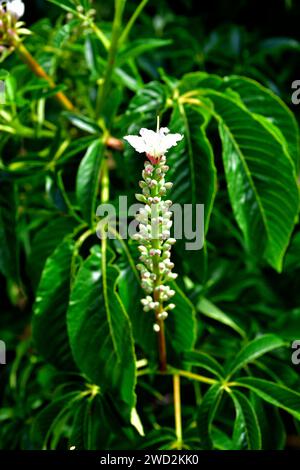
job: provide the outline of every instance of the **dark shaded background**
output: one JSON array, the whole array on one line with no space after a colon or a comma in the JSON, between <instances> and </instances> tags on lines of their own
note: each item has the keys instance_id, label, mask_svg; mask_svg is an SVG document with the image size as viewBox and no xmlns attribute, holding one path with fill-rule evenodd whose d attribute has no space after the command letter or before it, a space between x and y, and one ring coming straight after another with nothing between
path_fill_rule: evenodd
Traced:
<instances>
[{"instance_id":1,"label":"dark shaded background","mask_svg":"<svg viewBox=\"0 0 300 470\"><path fill-rule=\"evenodd\" d=\"M245 75L259 81L280 96L287 104L291 105L291 83L300 77L299 63L300 41L300 4L295 0L276 0L272 1L244 0L237 1L219 0L202 1L196 0L150 0L143 13L137 22L130 37L158 37L173 40L169 49L163 49L158 53L149 54L150 60L142 58L145 75L145 82L158 78L158 68L162 67L173 76L181 77L185 73L197 70L204 70L222 75L233 74ZM59 8L45 0L25 0L26 8L25 20L29 25L46 16L54 23L64 12ZM97 12L97 20L101 22L111 21L113 16L114 0L103 1L94 0L93 5ZM140 2L128 0L125 11L125 22Z\"/></svg>"},{"instance_id":2,"label":"dark shaded background","mask_svg":"<svg viewBox=\"0 0 300 470\"><path fill-rule=\"evenodd\" d=\"M151 0L146 8L149 13L166 12L171 10L177 15L189 17L194 21L196 13L203 24L206 32L209 32L219 26L228 23L234 23L245 26L250 31L259 31L261 37L280 36L288 36L296 39L300 39L300 4L295 0L223 0L212 0L208 1L198 0ZM25 17L26 21L33 22L45 15L55 16L59 9L53 6L50 7L47 0L25 0L26 7L28 5ZM93 2L104 18L109 19L113 6L113 0L107 0L103 2L99 0ZM139 2L135 0L128 0L128 9L133 10Z\"/></svg>"}]
</instances>

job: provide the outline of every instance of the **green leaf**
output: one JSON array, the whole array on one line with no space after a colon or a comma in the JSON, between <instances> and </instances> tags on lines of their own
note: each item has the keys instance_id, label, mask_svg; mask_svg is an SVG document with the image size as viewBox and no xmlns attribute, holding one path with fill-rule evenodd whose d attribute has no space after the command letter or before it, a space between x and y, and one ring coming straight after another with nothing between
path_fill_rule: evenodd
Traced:
<instances>
[{"instance_id":1,"label":"green leaf","mask_svg":"<svg viewBox=\"0 0 300 470\"><path fill-rule=\"evenodd\" d=\"M251 392L251 403L253 404L259 422L259 426L261 430L262 444L262 448L265 450L283 450L286 445L286 433L284 424L278 408L276 408L262 400L259 396L255 395L255 393Z\"/></svg>"},{"instance_id":2,"label":"green leaf","mask_svg":"<svg viewBox=\"0 0 300 470\"><path fill-rule=\"evenodd\" d=\"M124 133L133 134L133 129L140 129L142 125L145 126L154 127L156 123L156 116L161 114L165 107L168 95L167 87L158 82L151 82L137 92L131 101L125 115L122 119L122 123L124 127ZM126 145L127 151L131 150L131 147ZM130 125L134 127L128 129Z\"/></svg>"},{"instance_id":3,"label":"green leaf","mask_svg":"<svg viewBox=\"0 0 300 470\"><path fill-rule=\"evenodd\" d=\"M250 401L243 394L238 391L234 391L230 395L234 403L236 414L233 437L234 445L236 450L242 449L246 447L249 450L261 450L261 432L255 410Z\"/></svg>"},{"instance_id":4,"label":"green leaf","mask_svg":"<svg viewBox=\"0 0 300 470\"><path fill-rule=\"evenodd\" d=\"M255 362L255 366L259 369L263 371L265 378L283 384L289 388L293 389L297 389L300 385L300 378L299 374L296 369L291 366L287 366L286 359L290 353L289 348L287 347L285 352L287 353L283 355L282 354L282 358L278 357L266 356L262 357L260 360ZM285 343L289 346L289 342ZM280 337L283 337L282 333Z\"/></svg>"},{"instance_id":5,"label":"green leaf","mask_svg":"<svg viewBox=\"0 0 300 470\"><path fill-rule=\"evenodd\" d=\"M169 428L161 427L158 429L154 429L148 433L146 437L142 438L139 446L138 447L139 450L147 449L147 450L151 449L158 450L167 449L169 450L172 444L176 441L176 437L173 429Z\"/></svg>"},{"instance_id":6,"label":"green leaf","mask_svg":"<svg viewBox=\"0 0 300 470\"><path fill-rule=\"evenodd\" d=\"M255 255L262 252L269 264L279 272L282 268L282 261L297 217L299 201L299 193L297 185L295 169L292 161L285 149L285 142L279 142L277 137L271 132L252 114L241 106L239 102L225 94L208 90L204 93L213 101L216 117L219 122L219 129L223 147L223 158L229 194L236 219L244 235L247 248Z\"/></svg>"},{"instance_id":7,"label":"green leaf","mask_svg":"<svg viewBox=\"0 0 300 470\"><path fill-rule=\"evenodd\" d=\"M56 162L55 166L57 168L63 165L74 156L76 155L80 155L80 152L86 150L89 145L94 141L95 137L96 136L84 136L86 137L76 138L76 140L72 141L65 151Z\"/></svg>"},{"instance_id":8,"label":"green leaf","mask_svg":"<svg viewBox=\"0 0 300 470\"><path fill-rule=\"evenodd\" d=\"M69 0L47 0L51 3L63 9L68 12L73 13L76 15L77 13L76 9L74 8L74 4Z\"/></svg>"},{"instance_id":9,"label":"green leaf","mask_svg":"<svg viewBox=\"0 0 300 470\"><path fill-rule=\"evenodd\" d=\"M300 393L294 391L288 388L283 385L275 383L262 379L250 377L243 377L238 379L235 383L235 385L247 388L251 390L260 397L267 402L286 411L299 420L300 420Z\"/></svg>"},{"instance_id":10,"label":"green leaf","mask_svg":"<svg viewBox=\"0 0 300 470\"><path fill-rule=\"evenodd\" d=\"M275 335L271 334L267 334L257 338L250 342L239 352L235 358L229 365L227 369L229 376L232 376L235 372L254 360L268 352L283 346L285 344L283 340L279 337Z\"/></svg>"},{"instance_id":11,"label":"green leaf","mask_svg":"<svg viewBox=\"0 0 300 470\"><path fill-rule=\"evenodd\" d=\"M130 323L127 315L116 291L116 285L119 272L115 267L105 263L98 249L94 247L92 253L80 268L74 283L67 315L69 337L73 355L78 366L93 382L101 387L102 394L108 390L127 405L126 414L130 416L130 412L135 400L134 394L135 378L135 360Z\"/></svg>"},{"instance_id":12,"label":"green leaf","mask_svg":"<svg viewBox=\"0 0 300 470\"><path fill-rule=\"evenodd\" d=\"M229 438L226 433L219 429L215 427L212 427L212 431L213 445L215 449L220 450L234 450L234 445L232 441L233 440Z\"/></svg>"},{"instance_id":13,"label":"green leaf","mask_svg":"<svg viewBox=\"0 0 300 470\"><path fill-rule=\"evenodd\" d=\"M245 105L250 112L265 117L280 130L286 141L288 151L294 162L297 171L299 167L300 149L299 127L294 115L280 98L257 82L249 78L236 76L231 76L224 79L224 83L237 92Z\"/></svg>"},{"instance_id":14,"label":"green leaf","mask_svg":"<svg viewBox=\"0 0 300 470\"><path fill-rule=\"evenodd\" d=\"M196 262L199 266L197 272L199 277L203 279L205 277L206 267L205 263L204 236L208 229L210 217L216 192L216 169L214 164L213 151L205 132L207 121L206 117L199 110L180 104L173 110L169 127L172 132L178 132L184 135L184 139L175 147L168 152L168 164L170 168L168 174L168 178L174 185L170 193L170 199L176 204L190 204L192 208L190 214L192 218L191 222L188 227L196 232L198 240L197 246L195 237L189 241L195 244L188 250L186 246L188 238L184 237L184 242L178 242L177 248L181 253L184 252L184 258L186 263L187 259L192 267ZM197 209L196 204L204 204L204 221L201 217L201 214ZM188 216L184 215L184 220L188 220ZM199 220L196 219L199 212ZM192 273L195 274L194 268Z\"/></svg>"},{"instance_id":15,"label":"green leaf","mask_svg":"<svg viewBox=\"0 0 300 470\"><path fill-rule=\"evenodd\" d=\"M236 332L242 337L245 338L246 334L244 330L228 315L207 299L202 297L198 302L196 307L199 312L204 315L231 328Z\"/></svg>"},{"instance_id":16,"label":"green leaf","mask_svg":"<svg viewBox=\"0 0 300 470\"><path fill-rule=\"evenodd\" d=\"M16 283L20 285L19 260L19 242L17 236L17 193L15 185L7 181L1 181L0 184L0 272L5 276Z\"/></svg>"},{"instance_id":17,"label":"green leaf","mask_svg":"<svg viewBox=\"0 0 300 470\"><path fill-rule=\"evenodd\" d=\"M33 328L33 335L34 341L38 350L46 360L53 364L60 369L68 370L76 368L73 359L69 344L66 321L66 314L68 306L70 290L70 282L72 259L74 247L74 242L71 240L64 240L57 248L51 256L47 259L37 291L34 307Z\"/></svg>"},{"instance_id":18,"label":"green leaf","mask_svg":"<svg viewBox=\"0 0 300 470\"><path fill-rule=\"evenodd\" d=\"M31 431L32 440L39 448L44 450L48 448L52 449L56 447L52 445L53 440L58 440L66 436L66 427L60 425L73 416L75 410L80 403L81 395L77 390L72 392L69 392L51 401L49 405L43 408L34 419Z\"/></svg>"},{"instance_id":19,"label":"green leaf","mask_svg":"<svg viewBox=\"0 0 300 470\"><path fill-rule=\"evenodd\" d=\"M64 112L63 115L76 127L88 133L93 134L100 134L101 130L101 129L96 122L92 119L82 115L73 113L71 112Z\"/></svg>"},{"instance_id":20,"label":"green leaf","mask_svg":"<svg viewBox=\"0 0 300 470\"><path fill-rule=\"evenodd\" d=\"M145 354L148 359L150 359L157 364L158 355L157 352L157 339L153 329L154 317L150 313L142 311L141 300L143 292L141 288L139 278L135 275L139 276L138 272L133 271L129 266L125 269L122 269L118 282L118 292L126 310L128 312L132 326L134 339L137 344Z\"/></svg>"},{"instance_id":21,"label":"green leaf","mask_svg":"<svg viewBox=\"0 0 300 470\"><path fill-rule=\"evenodd\" d=\"M198 430L201 441L201 447L204 449L212 449L213 444L211 434L212 428L212 424L216 411L221 399L223 390L221 384L218 383L211 386L205 394L201 403L198 409L197 416L197 422Z\"/></svg>"},{"instance_id":22,"label":"green leaf","mask_svg":"<svg viewBox=\"0 0 300 470\"><path fill-rule=\"evenodd\" d=\"M222 366L211 356L209 354L198 351L188 351L183 354L183 360L189 364L206 370L210 372L215 376L217 376L221 381L224 377L224 371Z\"/></svg>"},{"instance_id":23,"label":"green leaf","mask_svg":"<svg viewBox=\"0 0 300 470\"><path fill-rule=\"evenodd\" d=\"M27 268L28 273L30 273L31 281L34 289L36 289L40 280L40 277L47 258L52 254L55 249L67 235L71 234L77 223L70 217L60 217L49 220L46 225L42 226L37 232L32 241L32 250L29 257Z\"/></svg>"},{"instance_id":24,"label":"green leaf","mask_svg":"<svg viewBox=\"0 0 300 470\"><path fill-rule=\"evenodd\" d=\"M184 139L175 147L168 152L168 165L171 167L168 173L168 177L174 184L171 192L172 202L185 203L202 203L205 207L205 232L207 232L211 212L216 191L216 169L214 163L213 151L209 141L206 136L205 131L207 124L207 117L203 115L200 111L189 106L178 105L174 109L170 124L171 132L178 132L184 135Z\"/></svg>"},{"instance_id":25,"label":"green leaf","mask_svg":"<svg viewBox=\"0 0 300 470\"><path fill-rule=\"evenodd\" d=\"M0 80L4 80L9 77L9 73L8 71L4 69L0 69Z\"/></svg>"},{"instance_id":26,"label":"green leaf","mask_svg":"<svg viewBox=\"0 0 300 470\"><path fill-rule=\"evenodd\" d=\"M99 140L95 140L89 147L85 155L81 161L78 171L76 181L76 194L78 202L80 205L82 213L86 221L91 225L92 227L96 209L96 198L100 183L99 179L102 161L104 153L104 144Z\"/></svg>"},{"instance_id":27,"label":"green leaf","mask_svg":"<svg viewBox=\"0 0 300 470\"><path fill-rule=\"evenodd\" d=\"M131 41L122 48L119 52L117 58L117 65L120 66L125 62L140 56L144 53L148 51L152 52L153 50L157 48L169 46L172 42L171 40L151 38L145 38L143 39L139 39Z\"/></svg>"},{"instance_id":28,"label":"green leaf","mask_svg":"<svg viewBox=\"0 0 300 470\"><path fill-rule=\"evenodd\" d=\"M90 450L109 449L113 436L118 436L119 439L124 439L122 432L122 421L118 414L117 410L113 410L106 396L101 396L99 393L95 395L86 395L81 402L77 404L72 425L72 432L69 439L69 448L74 445L77 450Z\"/></svg>"},{"instance_id":29,"label":"green leaf","mask_svg":"<svg viewBox=\"0 0 300 470\"><path fill-rule=\"evenodd\" d=\"M182 291L177 284L173 282L170 287L175 290L175 294L171 301L177 306L169 315L165 323L165 330L169 360L171 355L176 364L181 363L180 358L182 352L193 349L194 347L197 335L197 326L194 307L193 305Z\"/></svg>"}]
</instances>

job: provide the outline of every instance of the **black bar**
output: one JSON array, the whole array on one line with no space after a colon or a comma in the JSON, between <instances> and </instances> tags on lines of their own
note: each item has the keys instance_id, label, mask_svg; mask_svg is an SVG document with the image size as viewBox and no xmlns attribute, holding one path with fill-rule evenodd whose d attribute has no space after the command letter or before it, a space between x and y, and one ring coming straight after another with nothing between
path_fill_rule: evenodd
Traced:
<instances>
[{"instance_id":1,"label":"black bar","mask_svg":"<svg viewBox=\"0 0 300 470\"><path fill-rule=\"evenodd\" d=\"M270 465L275 466L279 465L283 468L287 468L290 462L292 468L293 462L297 456L297 451L262 451L154 451L75 451L4 451L0 451L0 469L5 468L4 465L21 464L29 464L34 467L43 465L60 466L64 466L86 468L90 470L94 468L100 468L104 465L115 466L125 468L138 468L153 465L189 465L206 470L211 470L211 466L217 465L220 469L230 465L240 465L240 469L246 468L250 467L255 470L258 463L264 466L268 470Z\"/></svg>"}]
</instances>

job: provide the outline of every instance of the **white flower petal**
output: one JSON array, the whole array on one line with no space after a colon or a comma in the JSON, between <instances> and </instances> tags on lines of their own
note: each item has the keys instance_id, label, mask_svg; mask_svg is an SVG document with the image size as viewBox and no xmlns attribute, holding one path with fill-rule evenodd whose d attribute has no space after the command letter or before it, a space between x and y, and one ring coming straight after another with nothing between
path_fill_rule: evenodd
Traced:
<instances>
[{"instance_id":1,"label":"white flower petal","mask_svg":"<svg viewBox=\"0 0 300 470\"><path fill-rule=\"evenodd\" d=\"M13 0L8 2L6 7L7 11L13 15L17 18L19 18L24 15L25 10L25 6L22 0Z\"/></svg>"},{"instance_id":2,"label":"white flower petal","mask_svg":"<svg viewBox=\"0 0 300 470\"><path fill-rule=\"evenodd\" d=\"M149 130L145 128L141 128L140 133L146 144L146 145L150 146L150 147L155 145L157 143L157 139L158 137L157 133L152 130Z\"/></svg>"},{"instance_id":3,"label":"white flower petal","mask_svg":"<svg viewBox=\"0 0 300 470\"><path fill-rule=\"evenodd\" d=\"M129 136L125 136L124 138L136 151L140 153L147 152L147 150L144 139L142 137L131 135L127 135Z\"/></svg>"},{"instance_id":4,"label":"white flower petal","mask_svg":"<svg viewBox=\"0 0 300 470\"><path fill-rule=\"evenodd\" d=\"M177 134L171 134L164 136L162 140L161 139L160 149L163 155L168 149L169 149L172 147L177 145L177 142L181 141L183 138L184 137L180 134L176 133Z\"/></svg>"},{"instance_id":5,"label":"white flower petal","mask_svg":"<svg viewBox=\"0 0 300 470\"><path fill-rule=\"evenodd\" d=\"M140 134L145 142L146 150L147 148L146 153L147 153L153 156L158 156L157 153L157 149L159 146L159 139L160 137L158 133L153 131L154 130L149 130L145 128L140 129Z\"/></svg>"},{"instance_id":6,"label":"white flower petal","mask_svg":"<svg viewBox=\"0 0 300 470\"><path fill-rule=\"evenodd\" d=\"M147 139L156 138L156 132L152 130L150 130L146 128L141 128L140 130L140 134L143 138Z\"/></svg>"},{"instance_id":7,"label":"white flower petal","mask_svg":"<svg viewBox=\"0 0 300 470\"><path fill-rule=\"evenodd\" d=\"M159 132L163 137L165 133L166 134L167 134L171 131L166 127L162 128L161 129L160 127Z\"/></svg>"},{"instance_id":8,"label":"white flower petal","mask_svg":"<svg viewBox=\"0 0 300 470\"><path fill-rule=\"evenodd\" d=\"M176 145L178 141L183 140L183 135L178 133L174 134L170 134L169 128L160 128L157 132L145 128L141 128L140 133L141 137L137 136L127 136L123 138L126 140L140 153L144 152L150 156L155 158L159 158L167 152L167 150Z\"/></svg>"}]
</instances>

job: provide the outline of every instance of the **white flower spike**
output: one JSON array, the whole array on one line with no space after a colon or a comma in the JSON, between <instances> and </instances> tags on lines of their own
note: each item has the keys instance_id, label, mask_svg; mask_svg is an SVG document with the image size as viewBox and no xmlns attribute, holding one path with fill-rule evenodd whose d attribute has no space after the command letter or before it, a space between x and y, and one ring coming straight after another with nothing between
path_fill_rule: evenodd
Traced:
<instances>
[{"instance_id":1,"label":"white flower spike","mask_svg":"<svg viewBox=\"0 0 300 470\"><path fill-rule=\"evenodd\" d=\"M144 128L140 129L140 136L129 135L124 137L124 138L137 152L141 153L145 152L147 156L152 163L157 163L162 156L172 147L177 145L177 143L183 139L182 135L178 133L174 134L168 133L170 132L168 128L159 128L159 120L156 133L155 131Z\"/></svg>"},{"instance_id":2,"label":"white flower spike","mask_svg":"<svg viewBox=\"0 0 300 470\"><path fill-rule=\"evenodd\" d=\"M8 1L6 5L6 11L10 13L10 14L14 16L18 19L24 15L25 10L25 6L22 0L10 0L12 1Z\"/></svg>"},{"instance_id":3,"label":"white flower spike","mask_svg":"<svg viewBox=\"0 0 300 470\"><path fill-rule=\"evenodd\" d=\"M157 132L143 128L140 131L140 136L127 136L123 138L140 153L145 152L147 157L150 161L145 161L142 173L142 180L138 183L143 192L136 195L136 199L143 204L136 215L139 230L133 235L133 239L139 242L138 250L140 254L137 268L140 272L141 286L145 293L145 297L140 301L144 312L154 311L155 321L153 328L158 335L160 356L160 367L162 371L166 369L166 357L160 354L164 349L164 323L170 313L175 307L174 303L169 302L176 293L169 284L179 276L173 272L174 264L171 260L171 247L176 241L171 235L171 229L173 224L171 207L172 201L165 198L168 191L172 188L173 184L166 178L169 167L166 163L166 152L184 137L180 134L170 134L168 128L159 128L159 119L157 119Z\"/></svg>"}]
</instances>

